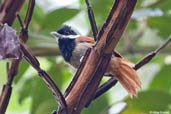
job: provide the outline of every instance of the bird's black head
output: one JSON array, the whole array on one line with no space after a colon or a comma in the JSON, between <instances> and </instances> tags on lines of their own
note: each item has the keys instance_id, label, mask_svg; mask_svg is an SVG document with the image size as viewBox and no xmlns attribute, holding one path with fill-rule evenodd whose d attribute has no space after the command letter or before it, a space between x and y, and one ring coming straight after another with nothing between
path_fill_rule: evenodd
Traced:
<instances>
[{"instance_id":1,"label":"bird's black head","mask_svg":"<svg viewBox=\"0 0 171 114\"><path fill-rule=\"evenodd\" d=\"M71 56L72 58L72 53L75 48L76 45L75 38L71 38L71 36L75 36L78 34L69 26L65 25L63 26L56 31L57 32L52 32L52 36L53 34L57 39L57 41L61 55L62 55L66 62L70 62Z\"/></svg>"},{"instance_id":2,"label":"bird's black head","mask_svg":"<svg viewBox=\"0 0 171 114\"><path fill-rule=\"evenodd\" d=\"M72 29L70 26L65 25L61 27L61 28L54 32L51 32L52 35L56 38L57 44L58 44L61 55L64 57L65 61L70 62L71 56L72 58L72 53L74 50L76 46L75 38L77 38L74 36L78 36L76 32L73 30Z\"/></svg>"},{"instance_id":3,"label":"bird's black head","mask_svg":"<svg viewBox=\"0 0 171 114\"><path fill-rule=\"evenodd\" d=\"M57 33L61 34L62 35L77 35L77 34L70 26L66 25L62 26L59 30L58 28Z\"/></svg>"}]
</instances>

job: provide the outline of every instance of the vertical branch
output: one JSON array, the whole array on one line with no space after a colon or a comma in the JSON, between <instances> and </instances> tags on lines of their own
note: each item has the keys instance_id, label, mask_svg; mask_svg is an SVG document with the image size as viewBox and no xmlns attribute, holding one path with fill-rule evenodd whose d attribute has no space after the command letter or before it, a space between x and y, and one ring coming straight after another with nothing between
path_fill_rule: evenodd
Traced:
<instances>
[{"instance_id":1,"label":"vertical branch","mask_svg":"<svg viewBox=\"0 0 171 114\"><path fill-rule=\"evenodd\" d=\"M26 31L27 30L32 17L34 9L35 4L35 0L29 0L29 4L27 12L25 18L24 22L25 26Z\"/></svg>"},{"instance_id":2,"label":"vertical branch","mask_svg":"<svg viewBox=\"0 0 171 114\"><path fill-rule=\"evenodd\" d=\"M3 88L0 98L0 114L5 114L7 106L8 106L9 100L11 95L12 89L12 87L11 86L6 84L6 85L3 86Z\"/></svg>"},{"instance_id":3,"label":"vertical branch","mask_svg":"<svg viewBox=\"0 0 171 114\"><path fill-rule=\"evenodd\" d=\"M28 10L27 11L24 21L24 25L21 24L22 23L20 17L18 16L19 21L21 26L22 28L21 29L20 36L19 37L22 42L26 43L28 39L28 27L32 18L33 13L35 4L35 0L29 0Z\"/></svg>"},{"instance_id":4,"label":"vertical branch","mask_svg":"<svg viewBox=\"0 0 171 114\"><path fill-rule=\"evenodd\" d=\"M8 23L8 25L12 25L16 17L16 13L19 12L25 0L5 0L3 5L1 6L0 17L1 17L0 20L1 23Z\"/></svg>"},{"instance_id":5,"label":"vertical branch","mask_svg":"<svg viewBox=\"0 0 171 114\"><path fill-rule=\"evenodd\" d=\"M88 11L88 15L91 27L92 31L93 31L93 35L96 42L98 40L97 37L98 31L95 19L93 11L89 3L89 0L85 0L87 7Z\"/></svg>"},{"instance_id":6,"label":"vertical branch","mask_svg":"<svg viewBox=\"0 0 171 114\"><path fill-rule=\"evenodd\" d=\"M15 60L13 60L11 66L7 71L8 77L8 81L6 85L4 85L4 88L1 95L0 104L0 114L4 114L8 105L12 90L12 83L18 71L18 68L22 58L20 53L20 55L19 59ZM12 25L16 17L17 13L21 8L25 0L17 0L9 1L11 0L6 0L2 6L1 9L0 16L2 16L1 21L3 23L8 23L8 25ZM27 14L26 19L29 18L27 22L26 20L26 27L28 27L29 23L31 19L32 18L27 16L32 16L33 11L34 7L34 4L32 4L34 0L33 0L29 2L29 7L27 11ZM26 41L28 38L27 29L23 28L23 24L22 27L22 29L20 34L20 38L21 41L26 42ZM23 39L21 39L21 38L25 38ZM21 22L20 24L22 24Z\"/></svg>"},{"instance_id":7,"label":"vertical branch","mask_svg":"<svg viewBox=\"0 0 171 114\"><path fill-rule=\"evenodd\" d=\"M12 64L10 68L8 67L7 72L8 77L7 84L4 85L3 88L0 98L0 114L4 114L6 111L10 98L12 90L12 82L14 78L14 77L17 73L19 64L21 58L17 60L13 60L12 63ZM21 8L25 0L5 0L0 9L0 22L4 24L4 23L8 23L8 25L12 25L12 23L13 23L16 16L16 14ZM8 63L7 65L8 66Z\"/></svg>"}]
</instances>

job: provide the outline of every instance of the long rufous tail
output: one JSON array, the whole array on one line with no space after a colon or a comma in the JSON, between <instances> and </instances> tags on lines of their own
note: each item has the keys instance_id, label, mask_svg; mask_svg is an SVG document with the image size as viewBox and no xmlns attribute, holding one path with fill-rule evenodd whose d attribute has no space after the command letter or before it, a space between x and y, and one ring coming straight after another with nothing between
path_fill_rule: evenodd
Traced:
<instances>
[{"instance_id":1,"label":"long rufous tail","mask_svg":"<svg viewBox=\"0 0 171 114\"><path fill-rule=\"evenodd\" d=\"M141 87L141 83L137 73L133 68L133 64L126 60L122 58L116 57L112 57L110 62L109 64L108 71L106 71L112 73L115 77L127 91L131 96L137 96L138 91Z\"/></svg>"}]
</instances>

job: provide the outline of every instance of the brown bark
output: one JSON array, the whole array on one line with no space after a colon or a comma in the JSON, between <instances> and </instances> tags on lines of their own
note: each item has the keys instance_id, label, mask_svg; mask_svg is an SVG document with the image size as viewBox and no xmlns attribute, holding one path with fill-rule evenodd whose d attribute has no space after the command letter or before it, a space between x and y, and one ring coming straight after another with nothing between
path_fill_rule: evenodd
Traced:
<instances>
[{"instance_id":1,"label":"brown bark","mask_svg":"<svg viewBox=\"0 0 171 114\"><path fill-rule=\"evenodd\" d=\"M67 102L68 110L69 114L79 114L81 111L85 106L88 101L92 99L98 86L101 79L107 67L111 57L112 51L116 46L118 42L121 37L124 30L129 20L135 6L136 2L136 0L116 0L114 5L106 22L102 28L98 36L99 40L94 48L92 48L87 59L86 63L83 63L81 66L82 71L78 70L77 77L74 81L74 83L72 83L67 91L66 102Z\"/></svg>"},{"instance_id":2,"label":"brown bark","mask_svg":"<svg viewBox=\"0 0 171 114\"><path fill-rule=\"evenodd\" d=\"M5 0L4 4L1 6L0 11L0 22L3 23L8 23L8 25L12 25L16 17L16 15L20 10L25 0Z\"/></svg>"},{"instance_id":3,"label":"brown bark","mask_svg":"<svg viewBox=\"0 0 171 114\"><path fill-rule=\"evenodd\" d=\"M25 0L5 0L0 9L0 23L7 23L8 25L12 25L12 22L13 24L15 17L16 19L16 13L19 12ZM12 85L12 81L18 70L19 62L19 60L14 60L12 63L12 65L9 72L8 73L8 81L6 85L4 85L0 98L0 114L4 114L8 105L12 90L11 83Z\"/></svg>"}]
</instances>

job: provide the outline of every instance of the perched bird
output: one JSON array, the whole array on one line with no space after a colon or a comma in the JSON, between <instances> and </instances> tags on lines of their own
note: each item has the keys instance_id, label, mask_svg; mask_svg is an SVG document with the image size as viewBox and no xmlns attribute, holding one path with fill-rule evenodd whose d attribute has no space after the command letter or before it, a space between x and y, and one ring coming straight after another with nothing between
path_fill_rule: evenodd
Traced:
<instances>
[{"instance_id":1,"label":"perched bird","mask_svg":"<svg viewBox=\"0 0 171 114\"><path fill-rule=\"evenodd\" d=\"M81 36L76 33L70 26L64 25L58 30L54 32L51 32L51 34L55 37L61 54L66 62L72 65L73 67L78 68L81 62L81 60L85 53L88 48L92 48L92 47L95 43L94 39L90 37L85 36ZM137 96L137 93L138 91L141 87L141 83L137 73L133 68L134 64L124 59L117 54L113 54L108 67L106 73L109 73L116 78L127 91L131 96Z\"/></svg>"}]
</instances>

